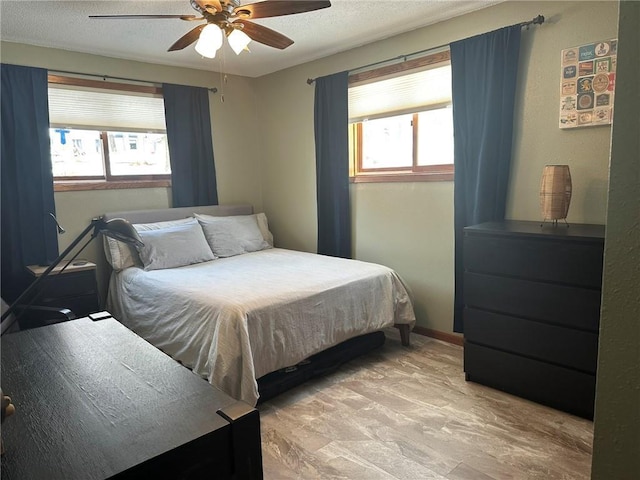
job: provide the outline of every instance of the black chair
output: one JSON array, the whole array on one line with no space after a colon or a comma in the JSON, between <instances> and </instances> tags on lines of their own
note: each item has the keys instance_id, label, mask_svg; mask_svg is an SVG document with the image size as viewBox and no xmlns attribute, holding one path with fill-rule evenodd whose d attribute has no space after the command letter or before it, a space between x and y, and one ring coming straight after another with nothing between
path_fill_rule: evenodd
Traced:
<instances>
[{"instance_id":1,"label":"black chair","mask_svg":"<svg viewBox=\"0 0 640 480\"><path fill-rule=\"evenodd\" d=\"M70 310L66 308L31 305L17 305L14 310L5 321L8 321L11 325L5 333L10 333L69 320L75 319L76 315ZM7 303L1 298L1 310L3 314L9 307ZM11 318L14 314L17 318L16 322Z\"/></svg>"}]
</instances>

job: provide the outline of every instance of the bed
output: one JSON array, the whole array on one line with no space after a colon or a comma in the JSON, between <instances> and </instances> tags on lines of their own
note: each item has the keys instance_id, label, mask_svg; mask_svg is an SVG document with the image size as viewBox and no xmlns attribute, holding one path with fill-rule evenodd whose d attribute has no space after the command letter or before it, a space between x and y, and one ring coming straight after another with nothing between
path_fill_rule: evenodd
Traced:
<instances>
[{"instance_id":1,"label":"bed","mask_svg":"<svg viewBox=\"0 0 640 480\"><path fill-rule=\"evenodd\" d=\"M274 384L287 388L293 384L282 379L281 372L298 368L302 372L311 357L324 370L366 350L362 345L380 344L381 330L394 325L401 329L404 344L408 344L408 333L416 322L408 291L396 273L381 265L276 248L264 214L253 215L250 205L228 205L111 213L105 214L105 219L124 218L134 224L146 246L137 251L112 239L104 239L106 258L112 267L107 300L108 310L126 326L231 396L252 405L279 392Z\"/></svg>"}]
</instances>

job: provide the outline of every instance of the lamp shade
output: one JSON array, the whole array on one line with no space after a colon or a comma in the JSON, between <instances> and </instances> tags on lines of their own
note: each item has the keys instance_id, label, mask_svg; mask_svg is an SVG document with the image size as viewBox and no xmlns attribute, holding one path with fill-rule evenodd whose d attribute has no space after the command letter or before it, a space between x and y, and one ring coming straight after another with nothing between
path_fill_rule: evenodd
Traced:
<instances>
[{"instance_id":1,"label":"lamp shade","mask_svg":"<svg viewBox=\"0 0 640 480\"><path fill-rule=\"evenodd\" d=\"M144 246L144 245L136 229L127 221L121 218L116 218L106 221L100 219L100 222L97 226L98 231L104 235L115 239L119 241L137 246Z\"/></svg>"},{"instance_id":2,"label":"lamp shade","mask_svg":"<svg viewBox=\"0 0 640 480\"><path fill-rule=\"evenodd\" d=\"M195 46L195 50L204 57L210 58L214 58L218 49L222 46L223 40L223 35L221 29L216 25L210 24L205 26L201 32L198 40Z\"/></svg>"},{"instance_id":3,"label":"lamp shade","mask_svg":"<svg viewBox=\"0 0 640 480\"><path fill-rule=\"evenodd\" d=\"M540 188L540 206L542 215L544 220L551 220L566 219L570 205L572 190L572 185L570 171L568 165L546 165L543 170Z\"/></svg>"},{"instance_id":4,"label":"lamp shade","mask_svg":"<svg viewBox=\"0 0 640 480\"><path fill-rule=\"evenodd\" d=\"M250 37L239 29L235 29L228 35L228 40L229 44L237 56L244 50L251 41Z\"/></svg>"}]
</instances>

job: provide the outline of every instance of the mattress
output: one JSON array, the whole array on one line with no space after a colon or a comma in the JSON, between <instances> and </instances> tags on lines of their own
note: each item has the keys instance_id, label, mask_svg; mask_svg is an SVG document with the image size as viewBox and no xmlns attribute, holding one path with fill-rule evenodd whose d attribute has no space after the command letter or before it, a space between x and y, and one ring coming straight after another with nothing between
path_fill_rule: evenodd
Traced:
<instances>
[{"instance_id":1,"label":"mattress","mask_svg":"<svg viewBox=\"0 0 640 480\"><path fill-rule=\"evenodd\" d=\"M234 398L256 405L259 396L257 379L269 373L298 363L308 357L351 338L397 324L415 324L415 317L408 293L395 271L381 265L282 249L275 248L178 268L148 271L134 266L112 274L107 302L110 312L129 328Z\"/></svg>"}]
</instances>

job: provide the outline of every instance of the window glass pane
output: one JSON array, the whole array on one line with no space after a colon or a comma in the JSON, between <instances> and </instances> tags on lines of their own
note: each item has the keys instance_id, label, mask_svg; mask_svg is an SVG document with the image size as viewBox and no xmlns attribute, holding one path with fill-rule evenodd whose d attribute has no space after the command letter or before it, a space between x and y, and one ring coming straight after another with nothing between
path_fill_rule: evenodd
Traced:
<instances>
[{"instance_id":1,"label":"window glass pane","mask_svg":"<svg viewBox=\"0 0 640 480\"><path fill-rule=\"evenodd\" d=\"M59 128L50 128L50 141L53 177L74 176L104 176L104 170L100 132L96 131Z\"/></svg>"},{"instance_id":2,"label":"window glass pane","mask_svg":"<svg viewBox=\"0 0 640 480\"><path fill-rule=\"evenodd\" d=\"M369 120L362 123L362 169L411 167L413 163L412 159L413 143L412 114Z\"/></svg>"},{"instance_id":3,"label":"window glass pane","mask_svg":"<svg viewBox=\"0 0 640 480\"><path fill-rule=\"evenodd\" d=\"M453 128L452 107L448 107L418 113L418 152L417 165L428 165L453 164Z\"/></svg>"},{"instance_id":4,"label":"window glass pane","mask_svg":"<svg viewBox=\"0 0 640 480\"><path fill-rule=\"evenodd\" d=\"M109 158L111 174L115 176L124 175L150 175L171 174L166 134L152 133L122 132L108 132Z\"/></svg>"}]
</instances>

